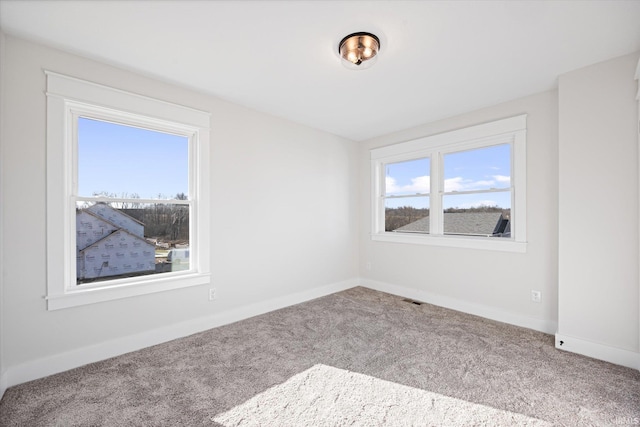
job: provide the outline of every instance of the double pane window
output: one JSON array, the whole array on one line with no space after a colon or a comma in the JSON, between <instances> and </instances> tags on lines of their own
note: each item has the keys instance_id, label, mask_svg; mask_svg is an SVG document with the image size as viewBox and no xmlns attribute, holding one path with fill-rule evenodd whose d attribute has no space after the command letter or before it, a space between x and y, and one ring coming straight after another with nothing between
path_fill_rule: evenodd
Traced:
<instances>
[{"instance_id":1,"label":"double pane window","mask_svg":"<svg viewBox=\"0 0 640 427\"><path fill-rule=\"evenodd\" d=\"M526 162L525 155L526 115L372 150L372 238L375 240L508 250L523 251L526 235ZM507 242L507 246L490 243L468 243L473 241L480 242L489 240Z\"/></svg>"}]
</instances>

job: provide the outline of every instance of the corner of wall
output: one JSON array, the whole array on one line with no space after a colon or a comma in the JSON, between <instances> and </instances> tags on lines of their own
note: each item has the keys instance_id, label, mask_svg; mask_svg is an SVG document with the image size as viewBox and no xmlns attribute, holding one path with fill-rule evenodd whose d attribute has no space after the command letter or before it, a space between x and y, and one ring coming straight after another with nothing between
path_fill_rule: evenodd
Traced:
<instances>
[{"instance_id":1,"label":"corner of wall","mask_svg":"<svg viewBox=\"0 0 640 427\"><path fill-rule=\"evenodd\" d=\"M7 387L4 362L4 340L3 342L4 330L4 284L3 280L4 274L3 265L4 267L3 252L4 243L3 236L3 207L5 206L3 192L3 186L4 180L2 174L4 168L0 165L0 400L2 397ZM0 32L0 162L5 157L2 155L3 149L3 106L4 68L5 36L1 29Z\"/></svg>"},{"instance_id":2,"label":"corner of wall","mask_svg":"<svg viewBox=\"0 0 640 427\"><path fill-rule=\"evenodd\" d=\"M638 96L638 82L633 80L634 72L637 80L640 74L639 51L565 73L559 77L559 274L559 329L555 339L557 348L640 370L640 333L639 218L637 204L640 196L638 180ZM596 223L621 208L626 214L616 218L617 232L606 233L595 239L583 239L586 225ZM591 194L602 192L607 191L607 204L585 212L583 207L591 203ZM594 169L598 169L601 179L586 192L580 191L578 183L591 176ZM614 184L621 178L628 182L623 189ZM607 151L617 155L603 156Z\"/></svg>"},{"instance_id":3,"label":"corner of wall","mask_svg":"<svg viewBox=\"0 0 640 427\"><path fill-rule=\"evenodd\" d=\"M574 353L635 369L640 370L640 353L633 352L628 350L621 349L606 345L597 343L567 335L555 333L555 346L557 349Z\"/></svg>"},{"instance_id":4,"label":"corner of wall","mask_svg":"<svg viewBox=\"0 0 640 427\"><path fill-rule=\"evenodd\" d=\"M413 299L442 307L501 322L549 334L553 334L557 329L557 322L543 319L535 318L518 313L505 311L497 308L462 300L423 290L410 288L373 280L362 278L360 280L360 286L379 291L403 297Z\"/></svg>"},{"instance_id":5,"label":"corner of wall","mask_svg":"<svg viewBox=\"0 0 640 427\"><path fill-rule=\"evenodd\" d=\"M636 67L635 78L638 87L637 90L636 98L638 110L638 125L637 129L638 145L640 148L640 58ZM639 279L638 288L638 305L639 309L638 316L638 344L637 365L637 369L640 370L640 281ZM640 149L638 155L638 159L639 181L640 179ZM640 244L640 226L639 228L639 246ZM640 184L639 186L639 202L640 200ZM639 274L640 272L640 261L639 263ZM640 218L640 211L639 216ZM639 276L640 279L640 273Z\"/></svg>"},{"instance_id":6,"label":"corner of wall","mask_svg":"<svg viewBox=\"0 0 640 427\"><path fill-rule=\"evenodd\" d=\"M6 373L2 373L1 375L0 373L0 401L4 395L5 392L8 387L7 384L7 377Z\"/></svg>"}]
</instances>

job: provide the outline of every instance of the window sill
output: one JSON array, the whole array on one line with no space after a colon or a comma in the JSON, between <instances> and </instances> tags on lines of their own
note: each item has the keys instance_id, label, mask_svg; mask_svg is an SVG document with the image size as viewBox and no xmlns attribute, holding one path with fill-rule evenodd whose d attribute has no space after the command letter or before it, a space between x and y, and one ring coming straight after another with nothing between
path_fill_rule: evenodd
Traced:
<instances>
[{"instance_id":1,"label":"window sill","mask_svg":"<svg viewBox=\"0 0 640 427\"><path fill-rule=\"evenodd\" d=\"M475 237L471 238L462 236L441 236L422 234L411 234L403 233L386 232L372 234L370 238L374 241L397 243L414 244L451 247L509 252L518 253L526 253L527 247L527 243L502 238L480 237Z\"/></svg>"},{"instance_id":2,"label":"window sill","mask_svg":"<svg viewBox=\"0 0 640 427\"><path fill-rule=\"evenodd\" d=\"M155 279L135 282L130 282L126 284L79 289L69 290L63 294L55 295L49 295L45 298L47 301L47 311L55 310L90 304L126 298L160 292L207 284L210 284L210 274L196 273L190 273Z\"/></svg>"}]
</instances>

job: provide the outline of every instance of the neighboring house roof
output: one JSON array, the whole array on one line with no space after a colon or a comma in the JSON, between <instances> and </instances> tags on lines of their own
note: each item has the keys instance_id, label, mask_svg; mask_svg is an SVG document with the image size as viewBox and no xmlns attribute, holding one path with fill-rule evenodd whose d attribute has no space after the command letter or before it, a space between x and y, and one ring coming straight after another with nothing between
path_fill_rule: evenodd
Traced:
<instances>
[{"instance_id":1,"label":"neighboring house roof","mask_svg":"<svg viewBox=\"0 0 640 427\"><path fill-rule=\"evenodd\" d=\"M154 271L155 267L155 245L144 239L144 225L106 205L101 205L95 210L95 205L91 208L76 211L76 216L78 237L83 233L86 238L76 240L77 244L77 279L81 283L87 280L109 277L119 277L124 275L141 274Z\"/></svg>"},{"instance_id":2,"label":"neighboring house roof","mask_svg":"<svg viewBox=\"0 0 640 427\"><path fill-rule=\"evenodd\" d=\"M496 234L507 234L509 231L509 225L503 222L507 221L500 212L458 212L456 213L444 212L444 220L445 234L458 234L469 235L492 236ZM429 216L423 218L396 229L395 232L429 233Z\"/></svg>"},{"instance_id":3,"label":"neighboring house roof","mask_svg":"<svg viewBox=\"0 0 640 427\"><path fill-rule=\"evenodd\" d=\"M81 213L85 213L103 222L108 224L117 229L121 229L122 228L120 225L116 224L108 219L90 210L90 208L88 209L83 209L77 210L77 214Z\"/></svg>"},{"instance_id":4,"label":"neighboring house roof","mask_svg":"<svg viewBox=\"0 0 640 427\"><path fill-rule=\"evenodd\" d=\"M77 232L76 244L77 248L81 250L91 245L100 240L105 236L110 234L119 229L120 227L87 210L76 210L76 234Z\"/></svg>"},{"instance_id":5,"label":"neighboring house roof","mask_svg":"<svg viewBox=\"0 0 640 427\"><path fill-rule=\"evenodd\" d=\"M136 233L144 230L144 223L118 209L115 209L103 202L99 202L84 210L90 212L115 225L119 228L124 228L131 232ZM132 229L136 227L136 230Z\"/></svg>"},{"instance_id":6,"label":"neighboring house roof","mask_svg":"<svg viewBox=\"0 0 640 427\"><path fill-rule=\"evenodd\" d=\"M96 203L88 208L86 209L88 210L96 212L100 208L106 208L110 210L119 215L123 216L136 222L140 224L140 225L144 225L144 223L138 220L132 216L125 213L120 209L116 209L108 205L107 203L103 202L96 202Z\"/></svg>"},{"instance_id":7,"label":"neighboring house roof","mask_svg":"<svg viewBox=\"0 0 640 427\"><path fill-rule=\"evenodd\" d=\"M394 230L392 231L399 232L406 232L425 233L429 233L430 227L430 220L429 215L425 217Z\"/></svg>"},{"instance_id":8,"label":"neighboring house roof","mask_svg":"<svg viewBox=\"0 0 640 427\"><path fill-rule=\"evenodd\" d=\"M79 250L79 253L83 253L91 249L96 246L100 245L100 243L106 240L106 239L119 233L122 233L131 237L145 245L151 248L155 251L155 245L148 242L143 238L129 232L125 229L120 228L106 235L102 238L96 241L82 249Z\"/></svg>"},{"instance_id":9,"label":"neighboring house roof","mask_svg":"<svg viewBox=\"0 0 640 427\"><path fill-rule=\"evenodd\" d=\"M120 231L137 239L152 247L156 247L150 243L143 237L131 232L125 228L120 225L114 223L109 220L101 215L91 210L90 208L77 211L77 214L84 213L93 217L109 225L116 229L107 234L101 238L97 240L83 246L82 247L78 246L79 251L82 252L87 248L97 244L108 237ZM125 214L122 215L135 221L141 225L144 224ZM106 205L104 205L115 212L120 212Z\"/></svg>"}]
</instances>

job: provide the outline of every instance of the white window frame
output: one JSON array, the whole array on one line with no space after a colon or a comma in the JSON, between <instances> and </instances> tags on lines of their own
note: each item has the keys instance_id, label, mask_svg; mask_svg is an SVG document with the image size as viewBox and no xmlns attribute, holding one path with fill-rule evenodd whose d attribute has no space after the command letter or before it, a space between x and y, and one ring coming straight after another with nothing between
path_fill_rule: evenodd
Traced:
<instances>
[{"instance_id":1,"label":"white window frame","mask_svg":"<svg viewBox=\"0 0 640 427\"><path fill-rule=\"evenodd\" d=\"M495 121L371 150L371 178L372 224L371 237L373 241L432 245L526 253L526 114L517 116ZM444 234L442 201L444 196L444 180L443 162L444 155L457 152L488 147L502 144L511 144L511 238L499 237L465 236ZM387 164L412 160L430 157L430 190L429 194L430 234L385 232L385 172Z\"/></svg>"},{"instance_id":2,"label":"white window frame","mask_svg":"<svg viewBox=\"0 0 640 427\"><path fill-rule=\"evenodd\" d=\"M151 98L45 70L47 83L47 310L54 310L206 284L210 284L209 170L209 133L210 113ZM80 116L184 136L189 139L189 201L136 199L135 202L182 204L190 204L190 247L192 251L189 270L110 280L92 284L76 285L75 211L77 196L77 123ZM122 200L96 197L94 201L118 201Z\"/></svg>"}]
</instances>

